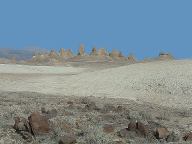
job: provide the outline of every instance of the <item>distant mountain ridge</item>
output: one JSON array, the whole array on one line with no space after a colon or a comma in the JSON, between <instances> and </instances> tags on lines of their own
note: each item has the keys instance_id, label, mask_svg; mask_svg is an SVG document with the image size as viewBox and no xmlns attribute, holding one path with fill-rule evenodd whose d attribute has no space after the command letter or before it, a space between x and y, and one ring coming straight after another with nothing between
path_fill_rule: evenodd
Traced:
<instances>
[{"instance_id":1,"label":"distant mountain ridge","mask_svg":"<svg viewBox=\"0 0 192 144\"><path fill-rule=\"evenodd\" d=\"M32 56L33 56L38 53L45 53L46 51L45 49L35 48L19 49L4 48L0 48L0 58L7 59L13 59L13 58L17 60L28 60L32 58Z\"/></svg>"}]
</instances>

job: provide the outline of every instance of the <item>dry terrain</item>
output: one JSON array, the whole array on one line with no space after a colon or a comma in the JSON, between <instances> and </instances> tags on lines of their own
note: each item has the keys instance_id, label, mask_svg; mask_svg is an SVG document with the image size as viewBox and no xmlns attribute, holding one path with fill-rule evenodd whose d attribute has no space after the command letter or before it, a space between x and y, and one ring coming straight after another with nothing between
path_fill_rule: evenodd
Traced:
<instances>
[{"instance_id":1,"label":"dry terrain","mask_svg":"<svg viewBox=\"0 0 192 144\"><path fill-rule=\"evenodd\" d=\"M102 66L95 64L87 65L69 64L66 66L38 66L18 65L0 64L0 143L10 144L33 143L58 143L61 136L69 134L76 138L76 143L83 144L103 144L130 143L134 144L145 143L188 143L183 140L184 135L192 130L192 64L192 60L172 60L168 61L160 61L144 63L139 63L128 65L115 66L103 63ZM11 127L14 125L14 117L18 116L26 118L34 111L40 112L43 115L48 116L49 122L51 126L51 131L49 135L37 136L32 138L30 142L25 139ZM133 121L139 122L150 126L150 134L145 135L132 132L122 131L122 129L127 128L129 123ZM168 137L159 139L153 135L153 130L158 127L166 127L170 133Z\"/></svg>"}]
</instances>

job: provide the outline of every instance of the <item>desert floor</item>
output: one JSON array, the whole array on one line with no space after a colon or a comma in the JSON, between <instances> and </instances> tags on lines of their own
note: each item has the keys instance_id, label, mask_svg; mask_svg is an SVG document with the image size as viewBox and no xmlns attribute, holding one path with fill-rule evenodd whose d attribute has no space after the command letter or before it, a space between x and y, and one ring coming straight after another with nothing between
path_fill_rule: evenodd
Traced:
<instances>
[{"instance_id":1,"label":"desert floor","mask_svg":"<svg viewBox=\"0 0 192 144\"><path fill-rule=\"evenodd\" d=\"M26 143L8 126L14 124L13 118L18 115L25 117L29 116L32 111L40 111L42 107L49 109L56 109L58 114L53 121L61 121L62 114L67 110L67 112L72 113L70 121L87 114L93 114L87 117L97 117L102 114L94 111L84 112L83 105L81 103L82 98L85 98L96 103L97 106L102 108L106 103L115 106L122 105L126 108L135 112L137 116L147 120L155 121L167 127L171 130L177 131L182 134L186 131L192 131L192 114L191 116L192 104L192 60L174 60L170 61L160 61L144 63L140 63L128 65L111 67L104 64L101 68L97 65L77 66L66 65L68 66L38 66L16 65L1 64L0 67L0 119L0 143ZM113 138L118 139L114 136L109 135L102 141L97 140L100 138L95 139L96 143L113 143L110 141L105 140ZM116 130L123 126L128 124L129 120L120 118L116 121L122 120L122 124ZM91 143L87 138L79 139L79 143ZM52 138L49 142L41 139L36 143L54 143ZM68 107L67 101L72 101L74 104L72 108ZM100 124L109 123L109 121L102 120ZM135 141L129 141L129 143L140 143ZM58 135L63 130L57 131ZM61 109L64 104L65 110ZM139 140L142 144L145 141ZM92 129L92 127L90 127L85 130ZM75 118L74 113L78 114ZM121 142L128 143L126 140ZM131 118L132 114L129 113ZM96 137L94 134L92 137ZM104 137L102 134L100 137Z\"/></svg>"}]
</instances>

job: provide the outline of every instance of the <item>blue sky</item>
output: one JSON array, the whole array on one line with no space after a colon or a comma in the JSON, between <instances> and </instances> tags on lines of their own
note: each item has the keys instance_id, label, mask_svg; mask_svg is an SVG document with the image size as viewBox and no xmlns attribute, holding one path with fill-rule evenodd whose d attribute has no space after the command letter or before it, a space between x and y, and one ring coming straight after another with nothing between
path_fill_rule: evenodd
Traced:
<instances>
[{"instance_id":1,"label":"blue sky","mask_svg":"<svg viewBox=\"0 0 192 144\"><path fill-rule=\"evenodd\" d=\"M92 48L94 46L98 48L105 48L109 50L116 49L121 50L126 56L130 53L135 54L140 59L146 57L156 56L161 51L170 52L178 58L192 58L192 0L112 0L32 0L0 0L0 48L15 48L19 49L31 47L35 47L51 49L58 49L62 47L67 48L71 48L75 53L82 42L86 47L86 51L89 52Z\"/></svg>"}]
</instances>

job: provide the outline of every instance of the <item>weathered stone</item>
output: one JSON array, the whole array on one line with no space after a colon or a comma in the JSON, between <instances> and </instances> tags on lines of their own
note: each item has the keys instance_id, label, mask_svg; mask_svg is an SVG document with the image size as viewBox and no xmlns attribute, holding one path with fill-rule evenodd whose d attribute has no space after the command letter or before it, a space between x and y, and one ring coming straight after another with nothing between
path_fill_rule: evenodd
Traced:
<instances>
[{"instance_id":1,"label":"weathered stone","mask_svg":"<svg viewBox=\"0 0 192 144\"><path fill-rule=\"evenodd\" d=\"M15 119L15 123L13 127L16 131L24 131L32 133L31 132L31 128L27 120L27 119L20 117L16 117Z\"/></svg>"},{"instance_id":2,"label":"weathered stone","mask_svg":"<svg viewBox=\"0 0 192 144\"><path fill-rule=\"evenodd\" d=\"M128 125L128 130L131 131L136 131L137 127L137 123L135 121L131 121Z\"/></svg>"},{"instance_id":3,"label":"weathered stone","mask_svg":"<svg viewBox=\"0 0 192 144\"><path fill-rule=\"evenodd\" d=\"M61 48L60 51L60 55L61 57L65 57L65 52L64 48Z\"/></svg>"},{"instance_id":4,"label":"weathered stone","mask_svg":"<svg viewBox=\"0 0 192 144\"><path fill-rule=\"evenodd\" d=\"M59 144L75 144L77 142L75 136L69 135L64 135L66 136L62 136L59 141Z\"/></svg>"},{"instance_id":5,"label":"weathered stone","mask_svg":"<svg viewBox=\"0 0 192 144\"><path fill-rule=\"evenodd\" d=\"M107 53L105 49L104 48L100 48L98 51L98 56L103 57L107 56Z\"/></svg>"},{"instance_id":6,"label":"weathered stone","mask_svg":"<svg viewBox=\"0 0 192 144\"><path fill-rule=\"evenodd\" d=\"M178 142L180 138L179 139L179 135L174 132L173 132L167 137L166 141L169 142Z\"/></svg>"},{"instance_id":7,"label":"weathered stone","mask_svg":"<svg viewBox=\"0 0 192 144\"><path fill-rule=\"evenodd\" d=\"M157 128L155 134L156 138L159 139L165 139L169 136L169 132L167 128L161 127L159 128Z\"/></svg>"},{"instance_id":8,"label":"weathered stone","mask_svg":"<svg viewBox=\"0 0 192 144\"><path fill-rule=\"evenodd\" d=\"M127 60L131 63L132 63L136 62L136 58L132 55L129 55L127 58Z\"/></svg>"},{"instance_id":9,"label":"weathered stone","mask_svg":"<svg viewBox=\"0 0 192 144\"><path fill-rule=\"evenodd\" d=\"M49 57L52 58L57 58L57 53L53 50L51 50L49 54Z\"/></svg>"},{"instance_id":10,"label":"weathered stone","mask_svg":"<svg viewBox=\"0 0 192 144\"><path fill-rule=\"evenodd\" d=\"M95 102L92 102L88 103L85 107L85 109L90 110L99 110L99 108L97 107Z\"/></svg>"},{"instance_id":11,"label":"weathered stone","mask_svg":"<svg viewBox=\"0 0 192 144\"><path fill-rule=\"evenodd\" d=\"M48 120L47 118L39 114L41 113L37 112L33 112L28 118L30 126L31 126L32 132L34 135L44 134L49 133L50 130Z\"/></svg>"},{"instance_id":12,"label":"weathered stone","mask_svg":"<svg viewBox=\"0 0 192 144\"><path fill-rule=\"evenodd\" d=\"M149 129L148 125L146 125L140 122L138 122L136 123L137 131L140 133L138 134L142 134L141 135L146 137L149 133Z\"/></svg>"},{"instance_id":13,"label":"weathered stone","mask_svg":"<svg viewBox=\"0 0 192 144\"><path fill-rule=\"evenodd\" d=\"M184 141L192 141L192 132L185 134L183 138Z\"/></svg>"},{"instance_id":14,"label":"weathered stone","mask_svg":"<svg viewBox=\"0 0 192 144\"><path fill-rule=\"evenodd\" d=\"M118 131L118 133L117 133L119 137L124 138L128 137L129 136L129 132L127 128L123 128L125 129L120 129L122 130Z\"/></svg>"},{"instance_id":15,"label":"weathered stone","mask_svg":"<svg viewBox=\"0 0 192 144\"><path fill-rule=\"evenodd\" d=\"M105 124L103 127L103 132L108 133L113 133L114 132L114 128L113 125L109 124Z\"/></svg>"},{"instance_id":16,"label":"weathered stone","mask_svg":"<svg viewBox=\"0 0 192 144\"><path fill-rule=\"evenodd\" d=\"M97 49L95 48L93 48L90 54L92 56L96 56L97 54Z\"/></svg>"},{"instance_id":17,"label":"weathered stone","mask_svg":"<svg viewBox=\"0 0 192 144\"><path fill-rule=\"evenodd\" d=\"M84 56L85 54L84 45L81 44L79 49L78 54L80 56Z\"/></svg>"}]
</instances>

